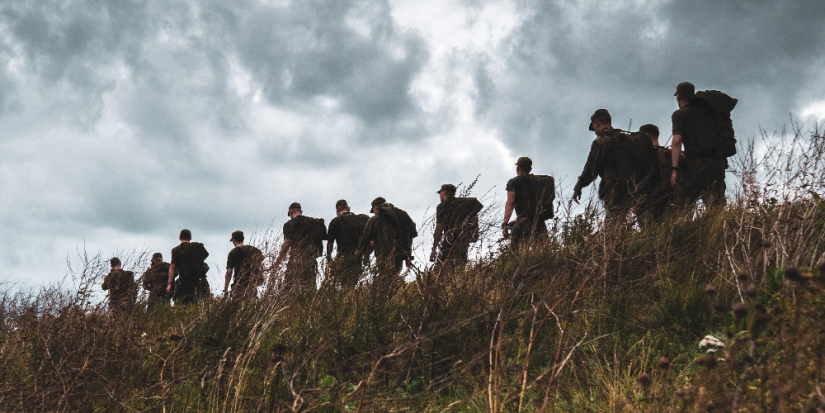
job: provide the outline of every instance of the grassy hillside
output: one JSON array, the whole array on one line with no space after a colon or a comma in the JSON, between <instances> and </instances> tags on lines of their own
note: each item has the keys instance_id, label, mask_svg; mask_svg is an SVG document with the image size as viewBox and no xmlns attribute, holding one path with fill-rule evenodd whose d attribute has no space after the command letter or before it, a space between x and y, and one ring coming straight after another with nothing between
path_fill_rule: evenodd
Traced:
<instances>
[{"instance_id":1,"label":"grassy hillside","mask_svg":"<svg viewBox=\"0 0 825 413\"><path fill-rule=\"evenodd\" d=\"M130 314L116 317L90 299L107 270L99 258L86 258L73 288L56 286L28 292L8 291L0 299L0 411L492 411L627 412L698 411L823 411L825 396L820 388L825 335L825 232L825 203L819 198L825 189L825 141L817 131L809 135L794 131L793 136L763 139L761 146L744 148L734 165L736 192L725 209L677 211L661 222L624 231L604 231L596 205L574 215L562 204L560 217L552 221L551 242L542 248L515 253L502 243L461 272L419 268L413 282L398 286L373 285L368 272L358 289L343 292L324 283L316 294L288 296L273 282L259 299L242 303L215 299L191 306L148 312L141 305ZM697 345L705 335L715 335L726 346L708 354ZM275 236L257 240L271 257L278 246ZM491 238L500 218L487 215Z\"/></svg>"}]
</instances>

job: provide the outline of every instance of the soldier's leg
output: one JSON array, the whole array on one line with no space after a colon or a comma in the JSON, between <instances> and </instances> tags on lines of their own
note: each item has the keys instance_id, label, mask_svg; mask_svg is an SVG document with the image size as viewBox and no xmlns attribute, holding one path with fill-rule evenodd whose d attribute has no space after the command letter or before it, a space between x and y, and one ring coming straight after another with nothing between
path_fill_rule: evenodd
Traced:
<instances>
[{"instance_id":1,"label":"soldier's leg","mask_svg":"<svg viewBox=\"0 0 825 413\"><path fill-rule=\"evenodd\" d=\"M183 279L179 278L176 282L174 298L173 299L176 306L190 304L196 301L199 284L197 279Z\"/></svg>"},{"instance_id":2,"label":"soldier's leg","mask_svg":"<svg viewBox=\"0 0 825 413\"><path fill-rule=\"evenodd\" d=\"M537 218L534 226L533 235L536 245L545 245L549 240L548 229L544 220Z\"/></svg>"},{"instance_id":3,"label":"soldier's leg","mask_svg":"<svg viewBox=\"0 0 825 413\"><path fill-rule=\"evenodd\" d=\"M726 192L725 175L726 168L725 159L709 159L705 164L704 170L706 175L706 189L702 195L703 202L709 207L724 206L726 202L725 190Z\"/></svg>"},{"instance_id":4,"label":"soldier's leg","mask_svg":"<svg viewBox=\"0 0 825 413\"><path fill-rule=\"evenodd\" d=\"M463 243L465 244L458 244L453 246L453 251L454 255L453 262L454 267L458 269L463 269L466 265L468 261L469 244Z\"/></svg>"},{"instance_id":5,"label":"soldier's leg","mask_svg":"<svg viewBox=\"0 0 825 413\"><path fill-rule=\"evenodd\" d=\"M360 278L362 270L361 264L361 260L357 257L353 255L340 255L330 264L330 272L336 285L338 285L343 288L354 288L357 284Z\"/></svg>"}]
</instances>

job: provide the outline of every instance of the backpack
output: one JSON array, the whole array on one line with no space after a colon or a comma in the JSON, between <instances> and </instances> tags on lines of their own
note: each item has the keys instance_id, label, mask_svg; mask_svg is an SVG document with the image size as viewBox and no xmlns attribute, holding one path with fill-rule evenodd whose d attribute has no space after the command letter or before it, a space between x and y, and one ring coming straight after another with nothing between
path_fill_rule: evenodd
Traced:
<instances>
[{"instance_id":1,"label":"backpack","mask_svg":"<svg viewBox=\"0 0 825 413\"><path fill-rule=\"evenodd\" d=\"M407 254L411 254L412 250L412 239L418 236L415 223L406 212L391 205L385 205L387 206L380 207L378 211L379 216L392 222L396 227L398 231L398 238L396 242Z\"/></svg>"},{"instance_id":2,"label":"backpack","mask_svg":"<svg viewBox=\"0 0 825 413\"><path fill-rule=\"evenodd\" d=\"M694 130L696 153L702 155L720 155L727 158L736 154L736 141L730 113L739 101L722 92L716 90L698 91L690 100L690 105L695 108Z\"/></svg>"},{"instance_id":3,"label":"backpack","mask_svg":"<svg viewBox=\"0 0 825 413\"><path fill-rule=\"evenodd\" d=\"M310 235L311 241L313 246L317 247L318 252L318 256L322 256L323 246L323 241L326 240L326 226L323 218L312 218L310 230Z\"/></svg>"},{"instance_id":4,"label":"backpack","mask_svg":"<svg viewBox=\"0 0 825 413\"><path fill-rule=\"evenodd\" d=\"M469 239L473 242L478 241L479 235L479 214L484 207L475 197L458 197L453 200L453 209L454 213L452 217L454 227L454 231L468 231Z\"/></svg>"},{"instance_id":5,"label":"backpack","mask_svg":"<svg viewBox=\"0 0 825 413\"><path fill-rule=\"evenodd\" d=\"M612 140L610 151L613 158L619 185L627 185L625 189L632 189L641 184L650 177L657 180L659 173L658 168L659 156L649 135L643 132L628 132L615 129L618 133L611 134Z\"/></svg>"},{"instance_id":6,"label":"backpack","mask_svg":"<svg viewBox=\"0 0 825 413\"><path fill-rule=\"evenodd\" d=\"M341 214L339 217L341 224L342 233L340 241L342 245L356 247L369 219L369 216L362 214Z\"/></svg>"},{"instance_id":7,"label":"backpack","mask_svg":"<svg viewBox=\"0 0 825 413\"><path fill-rule=\"evenodd\" d=\"M555 199L555 181L553 177L548 175L534 175L532 174L527 176L525 182L531 193L527 200L527 211L535 211L540 220L547 220L553 218L554 214L554 208L553 204Z\"/></svg>"},{"instance_id":8,"label":"backpack","mask_svg":"<svg viewBox=\"0 0 825 413\"><path fill-rule=\"evenodd\" d=\"M209 255L202 243L192 242L183 243L179 246L180 258L180 277L188 279L199 279L205 277L209 267L204 261Z\"/></svg>"}]
</instances>

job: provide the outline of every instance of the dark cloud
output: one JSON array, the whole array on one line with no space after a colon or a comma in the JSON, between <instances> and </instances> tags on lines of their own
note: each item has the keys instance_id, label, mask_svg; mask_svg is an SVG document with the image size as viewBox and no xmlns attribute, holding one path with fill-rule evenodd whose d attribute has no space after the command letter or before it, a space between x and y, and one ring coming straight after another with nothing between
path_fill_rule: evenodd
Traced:
<instances>
[{"instance_id":1,"label":"dark cloud","mask_svg":"<svg viewBox=\"0 0 825 413\"><path fill-rule=\"evenodd\" d=\"M0 232L34 234L25 247L3 243L2 266L20 266L38 245L62 258L68 244L94 236L110 243L172 233L171 242L183 226L208 235L282 222L287 203L300 199L310 214L331 214L335 200L343 196L363 208L380 193L419 216L435 202L432 188L446 181L468 182L481 172L480 192L504 183L513 171L511 156L532 156L537 171L562 178L578 175L593 136L585 127L594 109L609 108L618 127L656 122L667 136L675 84L687 79L701 88L723 89L741 100L734 117L740 137L754 136L759 125L776 128L799 106L822 98L825 10L818 1L697 1L617 2L517 0L515 28L499 42L498 29L485 30L511 18L502 6L490 22L489 1L463 0L449 6L460 24L435 34L401 26L388 0L289 0L280 5L264 1L180 0L118 1L41 0L0 3L0 185L6 193L0 200ZM441 34L462 29L455 44Z\"/></svg>"},{"instance_id":2,"label":"dark cloud","mask_svg":"<svg viewBox=\"0 0 825 413\"><path fill-rule=\"evenodd\" d=\"M251 12L246 10L238 19L240 27L237 49L242 62L253 73L271 102L276 105L289 104L294 99L309 99L322 96L339 100L343 110L356 116L369 125L399 120L415 114L416 110L410 92L410 84L429 56L423 41L414 34L399 32L394 28L388 2L371 2L324 0L299 2L289 9L254 6ZM361 15L366 9L368 16Z\"/></svg>"},{"instance_id":3,"label":"dark cloud","mask_svg":"<svg viewBox=\"0 0 825 413\"><path fill-rule=\"evenodd\" d=\"M564 170L577 172L584 160L591 135L584 127L593 111L602 107L610 109L617 127L626 128L632 119L636 127L644 123L657 123L665 132L670 129L669 115L676 107L672 96L676 84L685 80L692 81L700 89L721 89L741 99L734 118L741 137L756 136L759 124L774 127L786 121L788 113L798 109L798 96L815 83L817 75L809 69L820 61L825 47L825 33L818 28L825 17L825 10L818 1L745 1L723 2L697 1L633 2L526 1L521 3L526 18L502 47L507 66L497 91L501 97L493 103L487 117L488 123L499 126L507 143L517 149L550 159Z\"/></svg>"}]
</instances>

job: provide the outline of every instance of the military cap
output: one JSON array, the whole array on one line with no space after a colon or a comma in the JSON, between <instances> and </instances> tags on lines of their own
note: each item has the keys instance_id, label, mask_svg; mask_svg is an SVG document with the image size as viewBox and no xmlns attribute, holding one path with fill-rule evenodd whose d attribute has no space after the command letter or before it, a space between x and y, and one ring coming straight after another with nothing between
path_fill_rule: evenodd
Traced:
<instances>
[{"instance_id":1,"label":"military cap","mask_svg":"<svg viewBox=\"0 0 825 413\"><path fill-rule=\"evenodd\" d=\"M692 97L695 93L695 88L693 84L689 82L683 82L678 84L674 96L681 95L687 98Z\"/></svg>"},{"instance_id":2,"label":"military cap","mask_svg":"<svg viewBox=\"0 0 825 413\"><path fill-rule=\"evenodd\" d=\"M639 131L644 132L657 137L659 136L659 129L656 125L650 124L645 124L640 127Z\"/></svg>"},{"instance_id":3,"label":"military cap","mask_svg":"<svg viewBox=\"0 0 825 413\"><path fill-rule=\"evenodd\" d=\"M457 189L454 185L450 184L443 184L437 192L438 194L442 191L446 191L449 193L454 194L457 190Z\"/></svg>"},{"instance_id":4,"label":"military cap","mask_svg":"<svg viewBox=\"0 0 825 413\"><path fill-rule=\"evenodd\" d=\"M606 117L609 121L611 119L611 115L609 113L607 109L597 109L591 117L590 119L591 119L589 126L589 130L591 131L595 130L593 128L592 122L598 118L602 118Z\"/></svg>"},{"instance_id":5,"label":"military cap","mask_svg":"<svg viewBox=\"0 0 825 413\"><path fill-rule=\"evenodd\" d=\"M339 200L338 200L335 205L336 209L341 208L347 207L348 205L347 201L343 199Z\"/></svg>"},{"instance_id":6,"label":"military cap","mask_svg":"<svg viewBox=\"0 0 825 413\"><path fill-rule=\"evenodd\" d=\"M184 229L180 231L179 239L184 240L191 240L192 237L191 232L191 231L187 229Z\"/></svg>"},{"instance_id":7,"label":"military cap","mask_svg":"<svg viewBox=\"0 0 825 413\"><path fill-rule=\"evenodd\" d=\"M111 267L113 267L121 265L121 262L119 258L115 257L114 257L109 260Z\"/></svg>"},{"instance_id":8,"label":"military cap","mask_svg":"<svg viewBox=\"0 0 825 413\"><path fill-rule=\"evenodd\" d=\"M289 211L293 209L301 209L301 207L300 203L296 202L292 202L294 203L291 203L288 209L288 217L289 215Z\"/></svg>"},{"instance_id":9,"label":"military cap","mask_svg":"<svg viewBox=\"0 0 825 413\"><path fill-rule=\"evenodd\" d=\"M158 252L157 252L153 254L152 258L153 260L158 259L162 259L163 257L162 253Z\"/></svg>"},{"instance_id":10,"label":"military cap","mask_svg":"<svg viewBox=\"0 0 825 413\"><path fill-rule=\"evenodd\" d=\"M238 242L243 242L244 238L244 234L242 230L237 230L232 232L230 242L234 240Z\"/></svg>"},{"instance_id":11,"label":"military cap","mask_svg":"<svg viewBox=\"0 0 825 413\"><path fill-rule=\"evenodd\" d=\"M531 158L527 157L521 157L517 159L516 165L523 169L529 170L532 169L532 162Z\"/></svg>"},{"instance_id":12,"label":"military cap","mask_svg":"<svg viewBox=\"0 0 825 413\"><path fill-rule=\"evenodd\" d=\"M371 206L370 209L378 205L382 205L386 203L386 199L380 196L376 198L371 202Z\"/></svg>"}]
</instances>

